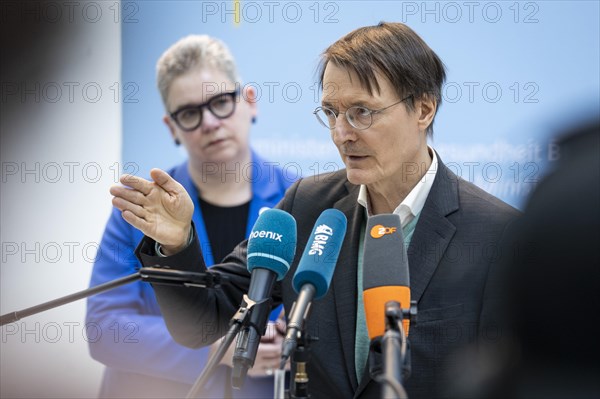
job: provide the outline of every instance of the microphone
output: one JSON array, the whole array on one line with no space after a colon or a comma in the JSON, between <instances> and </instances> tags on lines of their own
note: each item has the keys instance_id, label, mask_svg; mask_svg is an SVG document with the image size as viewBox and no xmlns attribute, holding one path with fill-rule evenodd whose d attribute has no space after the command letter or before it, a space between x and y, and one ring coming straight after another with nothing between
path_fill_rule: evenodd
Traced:
<instances>
[{"instance_id":1,"label":"microphone","mask_svg":"<svg viewBox=\"0 0 600 399\"><path fill-rule=\"evenodd\" d=\"M270 209L261 213L254 226L248 240L247 251L247 267L251 277L248 294L244 296L242 307L252 304L248 325L238 335L233 361L232 385L236 388L242 388L249 367L253 367L260 339L265 332L271 307L271 294L275 281L283 279L289 269L295 254L297 237L295 220L291 215L284 211L276 209Z\"/></svg>"},{"instance_id":2,"label":"microphone","mask_svg":"<svg viewBox=\"0 0 600 399\"><path fill-rule=\"evenodd\" d=\"M286 335L282 348L282 361L285 361L296 347L298 334L301 330L310 310L311 300L321 298L327 293L346 232L347 220L343 213L335 209L328 209L321 213L314 226L292 282L294 289L299 295L292 307L288 321Z\"/></svg>"},{"instance_id":3,"label":"microphone","mask_svg":"<svg viewBox=\"0 0 600 399\"><path fill-rule=\"evenodd\" d=\"M363 297L367 327L370 339L385 335L385 304L389 301L397 301L403 310L408 310L411 306L411 298L408 259L403 236L400 218L397 214L383 214L373 216L368 219L364 242L363 263ZM403 323L405 333L408 337L410 321L404 318Z\"/></svg>"}]
</instances>

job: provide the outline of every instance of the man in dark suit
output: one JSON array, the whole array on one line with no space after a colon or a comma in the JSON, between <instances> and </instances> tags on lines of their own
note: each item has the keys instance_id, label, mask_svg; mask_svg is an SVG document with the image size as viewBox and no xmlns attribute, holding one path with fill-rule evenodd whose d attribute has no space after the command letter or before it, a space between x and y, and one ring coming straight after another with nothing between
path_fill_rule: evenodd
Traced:
<instances>
[{"instance_id":1,"label":"man in dark suit","mask_svg":"<svg viewBox=\"0 0 600 399\"><path fill-rule=\"evenodd\" d=\"M440 101L445 72L441 60L409 27L398 23L382 23L376 26L357 29L334 43L324 52L321 65L322 106L314 110L319 122L329 130L346 168L335 173L302 179L290 188L278 206L296 217L298 232L297 254L286 278L276 285L273 295L274 303L283 303L288 313L296 296L291 281L315 221L323 210L336 207L348 218L348 229L329 291L312 309L305 329L320 340L312 345L312 358L308 369L311 397L380 397L380 386L371 379L367 366L368 346L362 297L361 234L369 215L392 213L400 215L404 235L411 241L408 249L412 297L418 302L418 323L410 329L412 374L405 384L410 398L443 396L440 386L446 370L452 367L451 353L481 336L492 341L502 333L493 322L492 299L496 297L493 267L501 257L497 245L504 231L517 214L513 208L453 174L427 143ZM190 223L193 207L184 190L163 171L152 170L153 181L124 179L131 188L112 187L113 202L123 213L124 219L147 234L137 250L143 265L175 265L179 268L197 271L205 270L199 245ZM194 347L209 344L227 331L227 324L247 291L250 279L246 267L246 242L242 242L223 262L211 269L228 275L234 283L220 290L193 290L155 286L159 302L171 333L182 344Z\"/></svg>"}]
</instances>

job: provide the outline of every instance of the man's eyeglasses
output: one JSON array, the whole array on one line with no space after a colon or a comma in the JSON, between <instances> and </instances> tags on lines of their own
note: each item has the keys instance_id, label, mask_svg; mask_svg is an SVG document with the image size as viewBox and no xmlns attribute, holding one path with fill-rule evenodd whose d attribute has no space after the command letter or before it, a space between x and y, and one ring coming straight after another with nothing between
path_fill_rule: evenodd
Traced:
<instances>
[{"instance_id":1,"label":"man's eyeglasses","mask_svg":"<svg viewBox=\"0 0 600 399\"><path fill-rule=\"evenodd\" d=\"M363 106L353 106L347 109L346 112L340 112L334 109L324 106L317 107L313 113L317 118L317 119L325 128L334 129L336 125L336 121L339 114L345 114L346 119L351 126L357 129L362 130L369 128L373 122L373 115L379 113L412 97L412 95L409 95L401 100L381 109L373 110Z\"/></svg>"},{"instance_id":2,"label":"man's eyeglasses","mask_svg":"<svg viewBox=\"0 0 600 399\"><path fill-rule=\"evenodd\" d=\"M213 97L208 101L199 105L187 106L177 110L170 114L170 116L183 131L192 131L196 129L201 125L203 118L203 109L206 108L216 117L220 119L226 119L234 113L238 95L239 95L239 88L237 90L220 94Z\"/></svg>"}]
</instances>

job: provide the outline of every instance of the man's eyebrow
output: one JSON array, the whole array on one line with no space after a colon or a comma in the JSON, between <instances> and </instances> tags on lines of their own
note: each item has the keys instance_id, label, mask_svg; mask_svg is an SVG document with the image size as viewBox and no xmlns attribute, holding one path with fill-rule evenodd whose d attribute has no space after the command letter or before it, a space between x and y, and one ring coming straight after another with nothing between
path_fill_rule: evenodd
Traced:
<instances>
[{"instance_id":1,"label":"man's eyebrow","mask_svg":"<svg viewBox=\"0 0 600 399\"><path fill-rule=\"evenodd\" d=\"M354 107L355 106L359 106L367 108L371 107L365 99L357 99L352 101L346 103L346 102L342 103L342 102L338 100L332 101L323 100L321 103L322 106L330 107L331 108L335 108L340 105L340 104L346 108Z\"/></svg>"}]
</instances>

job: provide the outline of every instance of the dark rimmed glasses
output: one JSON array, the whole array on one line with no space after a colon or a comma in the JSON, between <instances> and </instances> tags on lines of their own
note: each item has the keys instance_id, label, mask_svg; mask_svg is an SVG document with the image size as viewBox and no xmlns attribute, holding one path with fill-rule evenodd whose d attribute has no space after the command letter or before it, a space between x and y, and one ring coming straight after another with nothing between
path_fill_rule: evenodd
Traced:
<instances>
[{"instance_id":1,"label":"dark rimmed glasses","mask_svg":"<svg viewBox=\"0 0 600 399\"><path fill-rule=\"evenodd\" d=\"M177 110L169 115L181 129L188 132L195 130L202 124L204 108L207 108L216 118L223 119L230 117L234 113L237 100L239 93L239 89L234 90L236 91L222 93L215 96L206 102L196 105L190 106L186 106Z\"/></svg>"},{"instance_id":2,"label":"dark rimmed glasses","mask_svg":"<svg viewBox=\"0 0 600 399\"><path fill-rule=\"evenodd\" d=\"M372 110L363 106L354 106L350 107L344 112L340 112L334 109L324 106L317 107L313 113L322 126L329 129L335 129L337 118L339 114L345 114L346 119L349 124L356 129L363 130L369 128L373 122L373 115L380 113L393 106L401 103L412 97L412 94L382 109Z\"/></svg>"}]
</instances>

